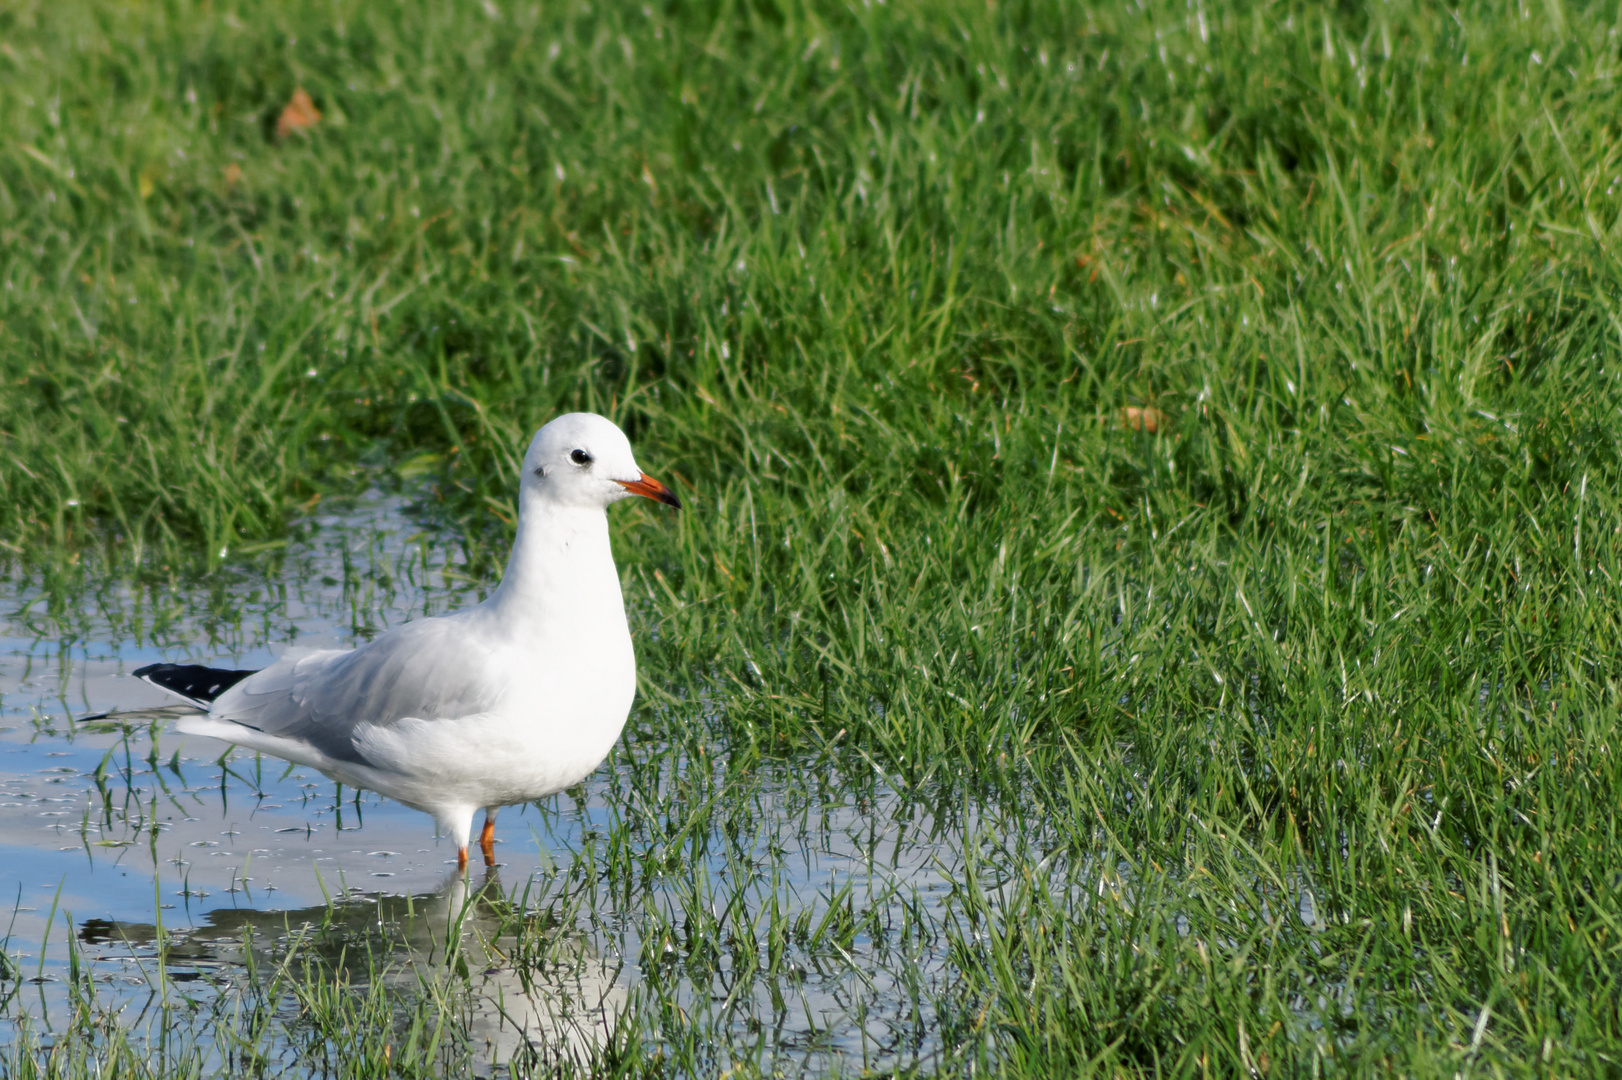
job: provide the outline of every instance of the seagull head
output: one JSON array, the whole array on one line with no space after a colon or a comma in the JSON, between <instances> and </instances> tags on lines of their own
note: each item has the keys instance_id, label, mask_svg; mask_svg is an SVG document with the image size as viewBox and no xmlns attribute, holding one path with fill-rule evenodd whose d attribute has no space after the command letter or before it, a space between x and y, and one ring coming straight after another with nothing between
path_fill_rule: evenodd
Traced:
<instances>
[{"instance_id":1,"label":"seagull head","mask_svg":"<svg viewBox=\"0 0 1622 1080\"><path fill-rule=\"evenodd\" d=\"M570 505L604 507L632 494L654 499L679 509L682 503L668 487L639 470L626 435L611 421L597 414L578 412L558 416L539 429L524 458L522 485L533 488L554 502Z\"/></svg>"}]
</instances>

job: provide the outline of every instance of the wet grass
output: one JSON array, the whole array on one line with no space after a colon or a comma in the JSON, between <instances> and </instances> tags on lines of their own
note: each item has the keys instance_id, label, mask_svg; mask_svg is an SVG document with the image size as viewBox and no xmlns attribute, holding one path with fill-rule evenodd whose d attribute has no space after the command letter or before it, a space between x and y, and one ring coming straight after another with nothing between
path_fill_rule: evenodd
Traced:
<instances>
[{"instance_id":1,"label":"wet grass","mask_svg":"<svg viewBox=\"0 0 1622 1080\"><path fill-rule=\"evenodd\" d=\"M616 542L640 634L644 693L621 753L873 775L918 799L970 806L1000 824L935 941L952 974L929 991L946 1073L1615 1072L1622 1049L1618 709L1618 225L1622 220L1617 27L1601 5L1326 8L1302 3L521 5L13 4L0 13L0 100L11 123L0 166L0 533L15 571L71 582L84 565L158 579L273 556L297 507L370 484L423 492L420 515L460 537L471 573L490 573L508 534L515 461L525 434L562 407L602 409L628 426L645 469L676 485L691 508L673 523L640 507L616 510ZM610 1071L706 1075L723 1065L699 1018L675 1009L640 1013ZM627 816L601 887L627 902L638 876L686 872ZM755 936L715 915L686 924L682 957L718 957L722 942L787 940L776 915ZM728 790L696 779L670 834L692 844L728 819ZM280 139L274 121L296 85L312 94L322 122Z\"/></svg>"}]
</instances>

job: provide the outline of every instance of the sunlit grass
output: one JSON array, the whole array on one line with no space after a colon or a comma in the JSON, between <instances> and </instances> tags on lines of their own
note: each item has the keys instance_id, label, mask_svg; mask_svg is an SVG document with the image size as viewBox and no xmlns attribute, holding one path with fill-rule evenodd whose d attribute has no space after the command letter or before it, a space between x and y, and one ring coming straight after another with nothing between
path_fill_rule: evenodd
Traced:
<instances>
[{"instance_id":1,"label":"sunlit grass","mask_svg":"<svg viewBox=\"0 0 1622 1080\"><path fill-rule=\"evenodd\" d=\"M616 542L642 650L643 697L621 753L874 774L916 797L968 804L1006 824L1006 839L961 886L940 1068L1017 1074L1509 1070L1604 1073L1622 1067L1617 621L1619 106L1615 13L1581 5L1327 8L1295 3L528 5L17 3L0 12L0 282L0 537L19 572L63 574L67 560L190 574L276 544L292 513L323 493L402 484L493 573L510 527L514 467L525 435L561 408L602 409L628 426L644 468L676 486L691 507L674 522L647 507L616 509ZM674 1013L635 1036L677 1056L615 1058L622 1072L707 1072L703 1038ZM274 139L275 115L300 85L324 113L309 133ZM1124 406L1155 409L1153 433L1124 423ZM632 830L612 859L651 858Z\"/></svg>"}]
</instances>

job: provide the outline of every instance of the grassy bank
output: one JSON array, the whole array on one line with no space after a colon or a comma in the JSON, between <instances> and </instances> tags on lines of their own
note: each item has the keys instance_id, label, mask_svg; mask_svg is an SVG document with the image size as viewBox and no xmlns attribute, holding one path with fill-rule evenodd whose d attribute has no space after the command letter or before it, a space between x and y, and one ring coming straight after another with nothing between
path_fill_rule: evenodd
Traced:
<instances>
[{"instance_id":1,"label":"grassy bank","mask_svg":"<svg viewBox=\"0 0 1622 1080\"><path fill-rule=\"evenodd\" d=\"M674 526L644 507L617 515L619 554L642 622L645 699L672 709L713 701L695 736L741 762L833 754L919 792L943 790L1005 808L1012 833L988 892L972 881L954 957L953 1036L994 1072L1226 1071L1515 1069L1606 1072L1622 1053L1617 742L1618 314L1622 167L1617 29L1603 7L1482 5L1469 14L1393 3L1352 11L1301 4L558 4L68 3L0 11L0 279L0 539L20 566L84 553L122 565L200 565L274 547L291 514L328 491L405 484L482 559L501 552L522 439L561 408L606 410L630 429L642 463L692 503ZM298 86L322 113L315 126L278 138L276 120ZM629 750L670 739L666 713L644 709ZM1278 898L1311 880L1316 915L1292 919ZM1020 847L1020 827L1059 847Z\"/></svg>"}]
</instances>

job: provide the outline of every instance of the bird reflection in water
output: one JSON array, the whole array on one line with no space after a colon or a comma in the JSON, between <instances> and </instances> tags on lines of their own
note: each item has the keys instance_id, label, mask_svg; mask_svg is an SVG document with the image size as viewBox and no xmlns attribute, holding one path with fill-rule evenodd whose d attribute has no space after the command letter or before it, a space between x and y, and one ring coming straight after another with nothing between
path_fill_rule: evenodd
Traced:
<instances>
[{"instance_id":1,"label":"bird reflection in water","mask_svg":"<svg viewBox=\"0 0 1622 1080\"><path fill-rule=\"evenodd\" d=\"M257 979L262 991L275 972L313 970L324 980L358 992L381 986L399 1003L396 1016L409 1017L420 1003L454 1012L464 1024L470 1056L488 1067L525 1060L544 1067L586 1062L607 1046L627 995L616 963L607 963L545 911L527 912L503 891L497 870L491 867L477 883L462 871L452 871L433 894L411 896L351 894L326 905L290 910L222 908L206 913L200 926L162 932L152 924L91 919L79 924L78 940L111 960L123 946L129 957L148 961L161 952L164 974L174 983L206 982L219 991L246 990Z\"/></svg>"}]
</instances>

